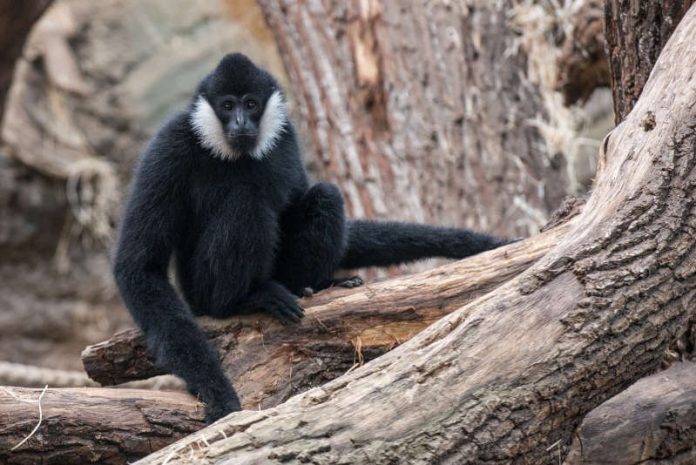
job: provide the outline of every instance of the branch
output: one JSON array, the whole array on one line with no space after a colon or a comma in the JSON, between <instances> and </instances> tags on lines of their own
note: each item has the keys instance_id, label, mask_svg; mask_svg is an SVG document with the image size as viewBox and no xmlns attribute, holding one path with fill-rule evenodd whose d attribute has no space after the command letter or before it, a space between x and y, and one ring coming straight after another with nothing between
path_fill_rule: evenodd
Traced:
<instances>
[{"instance_id":1,"label":"branch","mask_svg":"<svg viewBox=\"0 0 696 465\"><path fill-rule=\"evenodd\" d=\"M31 433L39 420L39 413L37 402L41 389L0 387L0 463L19 465L42 463L59 463L65 465L82 465L86 463L113 464L122 464L139 458L202 428L204 424L202 405L185 393L129 389L74 388L68 389L48 389L41 400L42 414L41 424L36 434L15 450L11 450Z\"/></svg>"}]
</instances>

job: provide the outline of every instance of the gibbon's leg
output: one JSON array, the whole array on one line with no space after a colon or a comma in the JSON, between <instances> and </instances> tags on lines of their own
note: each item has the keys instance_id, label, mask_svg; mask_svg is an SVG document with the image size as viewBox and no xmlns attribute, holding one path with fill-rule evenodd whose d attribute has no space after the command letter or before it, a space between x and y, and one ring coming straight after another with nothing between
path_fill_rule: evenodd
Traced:
<instances>
[{"instance_id":1,"label":"gibbon's leg","mask_svg":"<svg viewBox=\"0 0 696 465\"><path fill-rule=\"evenodd\" d=\"M318 183L308 190L298 203L291 208L284 216L281 223L281 244L276 260L275 279L286 286L293 293L300 296L335 285L351 287L363 284L359 277L333 279L333 274L341 261L345 246L345 215L341 193L335 185L328 183Z\"/></svg>"}]
</instances>

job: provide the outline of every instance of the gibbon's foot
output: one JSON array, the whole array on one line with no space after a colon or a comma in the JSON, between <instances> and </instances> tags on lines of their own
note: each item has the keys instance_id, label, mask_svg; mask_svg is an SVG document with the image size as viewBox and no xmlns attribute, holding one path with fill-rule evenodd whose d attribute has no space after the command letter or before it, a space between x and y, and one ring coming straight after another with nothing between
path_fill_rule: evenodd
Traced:
<instances>
[{"instance_id":1,"label":"gibbon's foot","mask_svg":"<svg viewBox=\"0 0 696 465\"><path fill-rule=\"evenodd\" d=\"M498 246L502 246L514 243L521 241L525 239L524 237L515 237L517 238L507 239L502 239L499 244Z\"/></svg>"},{"instance_id":2,"label":"gibbon's foot","mask_svg":"<svg viewBox=\"0 0 696 465\"><path fill-rule=\"evenodd\" d=\"M263 308L267 312L277 319L283 324L295 323L299 323L304 316L304 309L299 304L294 296L290 299L286 299L275 296L270 296Z\"/></svg>"},{"instance_id":3,"label":"gibbon's foot","mask_svg":"<svg viewBox=\"0 0 696 465\"><path fill-rule=\"evenodd\" d=\"M364 284L363 280L360 276L356 275L351 277L346 277L334 278L332 281L332 285L338 287L349 288L353 288L358 287Z\"/></svg>"},{"instance_id":4,"label":"gibbon's foot","mask_svg":"<svg viewBox=\"0 0 696 465\"><path fill-rule=\"evenodd\" d=\"M332 278L318 289L319 291L333 287L353 288L358 287L364 284L363 279L358 275L350 277ZM301 297L309 298L313 297L316 291L311 287L306 287L301 290Z\"/></svg>"},{"instance_id":5,"label":"gibbon's foot","mask_svg":"<svg viewBox=\"0 0 696 465\"><path fill-rule=\"evenodd\" d=\"M297 323L304 317L304 310L299 304L297 299L287 288L276 282L269 282L250 297L247 303L267 312L277 319L283 324L293 323Z\"/></svg>"},{"instance_id":6,"label":"gibbon's foot","mask_svg":"<svg viewBox=\"0 0 696 465\"><path fill-rule=\"evenodd\" d=\"M218 402L206 404L205 409L205 418L206 424L210 425L221 418L233 412L240 411L242 410L238 399L231 399L225 402Z\"/></svg>"},{"instance_id":7,"label":"gibbon's foot","mask_svg":"<svg viewBox=\"0 0 696 465\"><path fill-rule=\"evenodd\" d=\"M301 297L310 298L314 296L314 290L310 287L306 287L302 289L301 293Z\"/></svg>"}]
</instances>

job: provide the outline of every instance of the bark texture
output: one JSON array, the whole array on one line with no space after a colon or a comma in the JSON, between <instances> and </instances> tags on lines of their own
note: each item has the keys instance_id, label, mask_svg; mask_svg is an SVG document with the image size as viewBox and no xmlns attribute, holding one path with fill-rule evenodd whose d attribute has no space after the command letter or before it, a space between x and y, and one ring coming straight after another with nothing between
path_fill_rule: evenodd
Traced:
<instances>
[{"instance_id":1,"label":"bark texture","mask_svg":"<svg viewBox=\"0 0 696 465\"><path fill-rule=\"evenodd\" d=\"M41 400L42 416L40 426L36 433L17 449L11 450L29 435L39 421L39 407L37 402L42 389L4 388L0 389L0 463L11 465L83 465L87 464L120 465L144 456L202 428L204 424L202 405L185 393L151 391L147 390L82 388L64 389L48 389Z\"/></svg>"},{"instance_id":2,"label":"bark texture","mask_svg":"<svg viewBox=\"0 0 696 465\"><path fill-rule=\"evenodd\" d=\"M606 165L583 212L571 222L571 231L545 257L520 276L437 322L403 345L343 377L293 398L278 407L261 411L238 413L145 459L140 464L156 464L167 458L169 464L189 463L192 454L199 463L271 464L280 463L372 463L542 464L559 461L581 416L659 366L661 355L694 315L693 298L696 293L696 252L693 246L696 192L696 77L690 64L696 61L696 8L687 13L663 51L641 97L629 115L607 140ZM210 445L200 448L203 435Z\"/></svg>"},{"instance_id":3,"label":"bark texture","mask_svg":"<svg viewBox=\"0 0 696 465\"><path fill-rule=\"evenodd\" d=\"M568 229L563 225L525 241L418 274L367 285L357 290L332 290L303 301L307 312L302 324L292 327L283 326L264 316L250 315L223 320L202 320L211 341L222 354L223 364L239 392L246 408L255 409L275 406L293 395L331 380L406 341L438 319L496 287L525 270L552 247ZM105 386L150 377L161 373L147 353L143 337L139 331L131 330L119 334L107 341L87 348L82 356L85 369L91 378Z\"/></svg>"},{"instance_id":4,"label":"bark texture","mask_svg":"<svg viewBox=\"0 0 696 465\"><path fill-rule=\"evenodd\" d=\"M617 124L624 119L631 110L639 97L661 50L694 0L670 0L648 1L620 0L605 0L605 30L611 74L611 85L614 99L615 119Z\"/></svg>"},{"instance_id":5,"label":"bark texture","mask_svg":"<svg viewBox=\"0 0 696 465\"><path fill-rule=\"evenodd\" d=\"M12 80L16 62L22 51L26 39L33 25L53 0L29 0L18 2L11 0L0 0L0 121L2 121L7 95Z\"/></svg>"},{"instance_id":6,"label":"bark texture","mask_svg":"<svg viewBox=\"0 0 696 465\"><path fill-rule=\"evenodd\" d=\"M311 0L306 2L259 0L284 61L306 145L318 177L339 183L352 216L404 219L473 227L513 237L537 232L568 192L573 190L575 181L565 148L549 141L563 139L555 125L562 124L549 114L551 86L540 77L539 59L549 59L542 65L554 68L554 48L534 49L532 59L527 54L534 43L545 47L554 40L546 36L543 27L525 19L534 17L546 26L555 23L554 8L547 10L538 2L468 0L461 2L400 2ZM533 40L524 34L531 29Z\"/></svg>"},{"instance_id":7,"label":"bark texture","mask_svg":"<svg viewBox=\"0 0 696 465\"><path fill-rule=\"evenodd\" d=\"M640 380L623 392L591 411L582 422L564 465L655 465L667 463L671 465L688 465L696 462L696 363L678 363L666 370Z\"/></svg>"}]
</instances>

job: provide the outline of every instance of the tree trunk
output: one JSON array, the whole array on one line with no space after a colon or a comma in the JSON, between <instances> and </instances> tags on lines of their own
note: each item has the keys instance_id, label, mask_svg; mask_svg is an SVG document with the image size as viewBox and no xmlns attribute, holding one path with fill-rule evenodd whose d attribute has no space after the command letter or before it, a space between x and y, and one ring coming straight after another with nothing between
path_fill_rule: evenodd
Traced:
<instances>
[{"instance_id":1,"label":"tree trunk","mask_svg":"<svg viewBox=\"0 0 696 465\"><path fill-rule=\"evenodd\" d=\"M688 465L696 463L696 363L678 363L666 370L640 380L623 392L591 411L582 422L564 465L655 465L667 463L671 465Z\"/></svg>"},{"instance_id":2,"label":"tree trunk","mask_svg":"<svg viewBox=\"0 0 696 465\"><path fill-rule=\"evenodd\" d=\"M324 383L408 340L420 331L447 314L498 286L526 269L549 250L568 229L564 224L547 232L518 243L418 274L367 285L357 290L332 290L303 301L308 313L301 324L290 328L263 316L251 315L222 320L201 319L212 342L223 355L223 364L240 394L246 408L255 409L277 405L293 395ZM146 351L144 339L139 331L129 330L109 340L87 348L82 356L85 369L90 377L106 386L162 374Z\"/></svg>"},{"instance_id":3,"label":"tree trunk","mask_svg":"<svg viewBox=\"0 0 696 465\"><path fill-rule=\"evenodd\" d=\"M306 146L320 178L339 183L351 215L421 221L471 227L513 237L537 232L549 214L576 185L565 144L574 136L552 95L555 83L544 81L543 67L556 65L550 37L556 24L555 9L544 10L543 1L523 5L516 1L418 2L378 2L374 0L339 2L327 1L259 0L283 58ZM527 10L535 10L532 16L550 24L546 31L537 23L524 23ZM527 50L540 43L541 49ZM530 29L533 41L525 34Z\"/></svg>"},{"instance_id":4,"label":"tree trunk","mask_svg":"<svg viewBox=\"0 0 696 465\"><path fill-rule=\"evenodd\" d=\"M29 0L18 2L11 0L0 0L0 121L1 123L7 96L13 76L16 61L21 53L26 39L34 23L52 2L51 0Z\"/></svg>"},{"instance_id":5,"label":"tree trunk","mask_svg":"<svg viewBox=\"0 0 696 465\"><path fill-rule=\"evenodd\" d=\"M160 463L166 456L169 464L190 463L190 456L213 463L257 464L290 463L410 463L415 464L438 463L550 463L563 454L582 415L658 367L661 354L694 314L693 299L696 289L696 259L693 248L696 172L696 74L692 71L696 56L696 7L687 13L663 51L634 109L607 140L607 163L583 212L571 222L571 232L552 250L524 274L439 321L403 345L347 375L265 411L238 413L139 462L143 464ZM204 434L211 446L193 448Z\"/></svg>"},{"instance_id":6,"label":"tree trunk","mask_svg":"<svg viewBox=\"0 0 696 465\"><path fill-rule=\"evenodd\" d=\"M615 120L617 124L622 121L631 110L639 97L661 50L694 0L665 0L653 1L605 0L605 29L611 73L611 84L614 100Z\"/></svg>"},{"instance_id":7,"label":"tree trunk","mask_svg":"<svg viewBox=\"0 0 696 465\"><path fill-rule=\"evenodd\" d=\"M70 389L47 389L41 400L41 425L35 434L15 450L11 450L30 434L40 419L38 401L42 389L12 388L0 388L0 463L11 465L80 465L95 463L104 465L121 464L137 459L200 429L204 425L202 405L185 393L127 389L74 388Z\"/></svg>"}]
</instances>

